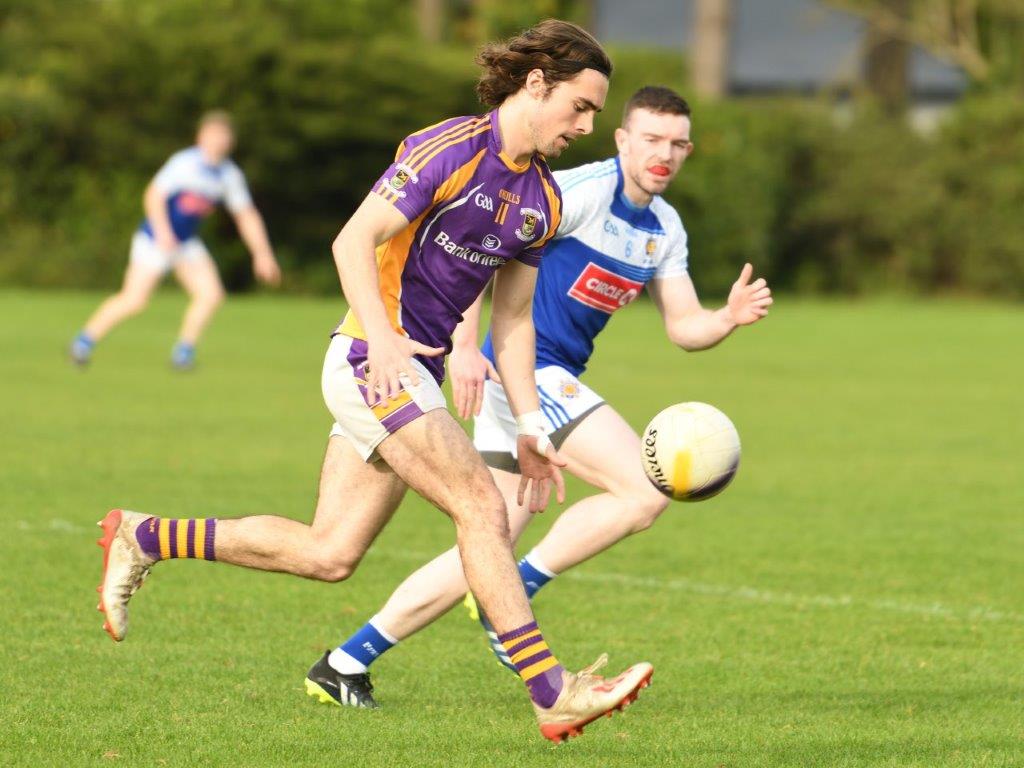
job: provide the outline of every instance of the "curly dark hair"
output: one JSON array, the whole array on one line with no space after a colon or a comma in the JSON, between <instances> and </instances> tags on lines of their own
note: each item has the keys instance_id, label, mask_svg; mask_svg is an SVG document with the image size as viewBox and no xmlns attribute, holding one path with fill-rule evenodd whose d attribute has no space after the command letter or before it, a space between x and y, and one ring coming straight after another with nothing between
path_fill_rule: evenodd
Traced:
<instances>
[{"instance_id":1,"label":"curly dark hair","mask_svg":"<svg viewBox=\"0 0 1024 768\"><path fill-rule=\"evenodd\" d=\"M479 53L475 62L484 69L476 87L477 95L482 103L490 107L497 107L523 87L528 74L535 69L541 69L550 92L559 82L570 80L585 69L593 69L610 78L613 63L595 38L577 25L565 21L548 19L506 41L487 44Z\"/></svg>"}]
</instances>

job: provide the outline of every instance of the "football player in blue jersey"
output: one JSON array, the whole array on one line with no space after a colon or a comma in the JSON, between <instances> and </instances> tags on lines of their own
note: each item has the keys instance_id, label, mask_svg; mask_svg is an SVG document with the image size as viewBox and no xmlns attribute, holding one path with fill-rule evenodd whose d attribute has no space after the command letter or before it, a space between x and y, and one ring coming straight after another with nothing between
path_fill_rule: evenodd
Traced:
<instances>
[{"instance_id":1,"label":"football player in blue jersey","mask_svg":"<svg viewBox=\"0 0 1024 768\"><path fill-rule=\"evenodd\" d=\"M630 535L649 528L669 503L648 481L640 464L640 437L612 407L580 380L598 335L613 313L631 303L646 286L661 313L668 338L686 351L714 347L738 327L753 324L767 315L773 297L764 279L752 280L752 265L746 264L732 287L726 305L713 311L702 307L687 272L687 236L677 212L660 197L692 151L689 105L677 93L663 87L645 87L631 97L616 136L618 156L554 175L563 192L562 221L540 267L533 307L537 349L535 376L548 436L567 462L568 471L603 491L578 501L561 513L548 534L518 565L529 598L555 576L597 554ZM476 414L474 441L507 501L512 539L518 538L533 517L517 499L520 476L516 453L516 422L494 367L494 354L489 334L482 351L477 346L479 300L455 334L455 348L449 360L455 405L463 419ZM442 615L459 601L467 590L457 549L450 549L405 579L378 614L335 653L348 672L361 673L386 650ZM499 660L512 665L485 618L480 616ZM367 636L383 636L387 641L367 648Z\"/></svg>"},{"instance_id":2,"label":"football player in blue jersey","mask_svg":"<svg viewBox=\"0 0 1024 768\"><path fill-rule=\"evenodd\" d=\"M132 238L129 262L120 291L104 300L69 347L71 360L82 367L90 361L95 345L119 323L143 310L163 277L171 270L191 298L170 358L173 366L181 371L193 368L195 359L195 347L201 334L226 295L216 267L205 246L196 233L202 220L222 201L233 216L241 236L252 255L254 272L259 280L277 286L281 273L269 242L262 217L254 205L242 171L228 158L236 139L229 114L218 110L204 114L199 123L195 145L174 154L158 172L142 196L146 217Z\"/></svg>"}]
</instances>

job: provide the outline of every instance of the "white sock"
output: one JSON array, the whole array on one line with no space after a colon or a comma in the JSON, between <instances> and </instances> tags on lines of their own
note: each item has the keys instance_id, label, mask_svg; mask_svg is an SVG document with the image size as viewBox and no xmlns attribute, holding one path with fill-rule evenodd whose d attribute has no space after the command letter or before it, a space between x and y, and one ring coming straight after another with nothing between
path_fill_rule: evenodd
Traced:
<instances>
[{"instance_id":1,"label":"white sock","mask_svg":"<svg viewBox=\"0 0 1024 768\"><path fill-rule=\"evenodd\" d=\"M328 657L328 664L339 673L344 674L358 674L365 673L368 669L368 667L339 648L332 651Z\"/></svg>"}]
</instances>

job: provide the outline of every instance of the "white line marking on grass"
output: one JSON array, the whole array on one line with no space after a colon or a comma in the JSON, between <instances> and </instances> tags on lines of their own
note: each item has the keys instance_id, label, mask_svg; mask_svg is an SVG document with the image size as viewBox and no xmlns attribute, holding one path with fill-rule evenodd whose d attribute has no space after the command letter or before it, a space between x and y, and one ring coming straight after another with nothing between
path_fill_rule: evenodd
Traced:
<instances>
[{"instance_id":1,"label":"white line marking on grass","mask_svg":"<svg viewBox=\"0 0 1024 768\"><path fill-rule=\"evenodd\" d=\"M971 622L981 621L1024 624L1024 614L997 610L987 607L955 608L938 603L918 604L889 599L870 599L858 598L848 595L805 595L788 592L780 592L744 586L735 586L697 582L686 579L663 579L612 573L589 573L569 572L562 576L572 580L596 583L612 583L629 587L676 590L689 593L777 605L808 606L830 608L858 607L907 614L939 617Z\"/></svg>"},{"instance_id":2,"label":"white line marking on grass","mask_svg":"<svg viewBox=\"0 0 1024 768\"><path fill-rule=\"evenodd\" d=\"M580 582L615 584L627 588L671 590L691 594L775 605L828 608L861 608L910 615L937 617L966 622L983 622L1024 624L1024 614L993 609L985 606L953 607L939 603L923 604L905 602L894 599L878 599L858 598L848 595L809 595L760 589L753 587L705 583L682 578L666 579L617 573L595 573L571 571L559 577ZM25 532L54 532L77 534L91 532L92 528L75 524L63 519L55 518L33 524L23 520L16 521L15 528ZM402 549L372 547L366 555L424 563L441 553Z\"/></svg>"},{"instance_id":3,"label":"white line marking on grass","mask_svg":"<svg viewBox=\"0 0 1024 768\"><path fill-rule=\"evenodd\" d=\"M90 531L89 527L78 525L69 521L58 518L40 521L34 524L24 520L20 520L16 521L15 526L19 531L28 532L40 532L40 531L78 534Z\"/></svg>"},{"instance_id":4,"label":"white line marking on grass","mask_svg":"<svg viewBox=\"0 0 1024 768\"><path fill-rule=\"evenodd\" d=\"M892 599L857 598L850 595L809 595L760 589L752 587L705 583L682 578L666 579L615 573L595 573L570 571L558 577L575 581L610 584L633 588L671 590L692 594L773 605L828 608L862 608L911 615L938 617L965 622L983 622L1024 624L1024 614L998 610L983 606L962 608L947 606L937 602L929 604L910 603ZM436 556L439 552L432 553L386 548L373 548L369 553L397 559L418 561L424 563Z\"/></svg>"}]
</instances>

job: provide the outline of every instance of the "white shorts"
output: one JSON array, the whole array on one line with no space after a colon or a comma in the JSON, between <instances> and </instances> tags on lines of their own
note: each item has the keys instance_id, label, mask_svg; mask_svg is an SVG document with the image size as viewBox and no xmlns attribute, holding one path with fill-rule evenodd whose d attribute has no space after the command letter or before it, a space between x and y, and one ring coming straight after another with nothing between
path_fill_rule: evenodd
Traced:
<instances>
[{"instance_id":1,"label":"white shorts","mask_svg":"<svg viewBox=\"0 0 1024 768\"><path fill-rule=\"evenodd\" d=\"M137 231L132 238L130 254L130 262L134 264L140 264L164 275L179 263L196 263L206 260L212 260L210 254L200 238L193 237L181 242L175 251L168 253L161 250L151 236L142 231Z\"/></svg>"},{"instance_id":2,"label":"white shorts","mask_svg":"<svg viewBox=\"0 0 1024 768\"><path fill-rule=\"evenodd\" d=\"M377 460L376 447L389 435L430 410L446 408L446 401L440 387L428 370L418 361L413 358L412 363L420 378L420 384L413 386L405 376L401 380L402 390L397 398L379 402L372 407L367 404L365 382L367 342L340 333L333 337L326 354L322 376L322 392L328 408L336 421L329 435L345 437L365 461Z\"/></svg>"},{"instance_id":3,"label":"white shorts","mask_svg":"<svg viewBox=\"0 0 1024 768\"><path fill-rule=\"evenodd\" d=\"M604 400L570 372L558 366L547 366L534 371L546 431L556 449L560 447L572 431L592 412L603 404ZM516 445L517 441L517 424L502 386L488 379L484 386L484 397L480 415L474 421L474 445L490 467L518 473Z\"/></svg>"}]
</instances>

